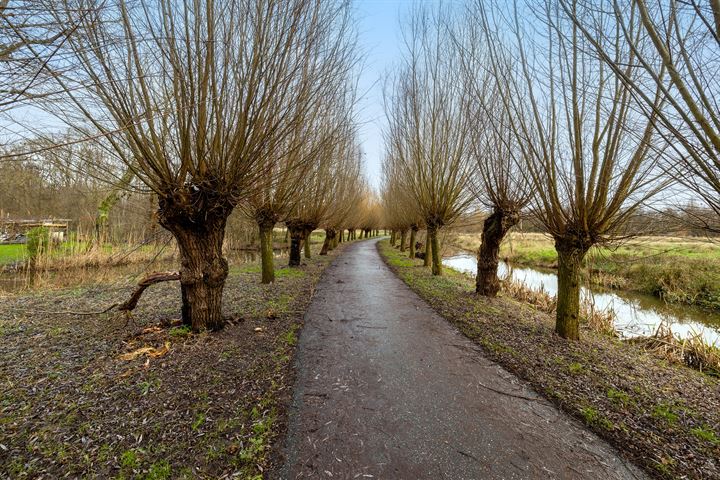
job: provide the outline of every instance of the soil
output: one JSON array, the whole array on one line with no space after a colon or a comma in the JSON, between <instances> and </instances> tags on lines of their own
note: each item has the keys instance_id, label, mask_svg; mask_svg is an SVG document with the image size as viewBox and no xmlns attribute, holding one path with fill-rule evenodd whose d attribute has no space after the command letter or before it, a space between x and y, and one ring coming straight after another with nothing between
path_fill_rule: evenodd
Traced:
<instances>
[{"instance_id":1,"label":"soil","mask_svg":"<svg viewBox=\"0 0 720 480\"><path fill-rule=\"evenodd\" d=\"M298 269L279 268L275 285L261 285L258 264L233 266L224 293L224 311L230 322L221 332L194 334L179 326L179 285L168 283L149 288L131 319L105 314L79 315L84 312L100 311L109 305L127 299L134 287L131 283L86 287L3 297L0 301L0 478L141 478L145 479L190 478L261 478L279 456L272 452L277 439L283 437L293 377L292 360L298 330L320 274L333 257L314 257Z\"/></svg>"},{"instance_id":2,"label":"soil","mask_svg":"<svg viewBox=\"0 0 720 480\"><path fill-rule=\"evenodd\" d=\"M503 297L491 299L475 295L473 279L446 268L443 277L433 277L427 269L382 241L379 248L389 265L406 284L483 351L484 355L531 384L534 390L583 423L654 477L669 478L720 479L720 384L717 378L680 365L669 363L646 352L639 347L586 329L582 329L580 341L566 341L553 333L554 319L528 305Z\"/></svg>"},{"instance_id":3,"label":"soil","mask_svg":"<svg viewBox=\"0 0 720 480\"><path fill-rule=\"evenodd\" d=\"M285 479L311 478L474 479L514 478L603 479L646 478L643 473L581 424L535 393L530 387L482 353L480 348L437 314L384 265L373 241L354 243L326 271L306 315L297 355L297 375L283 467L270 477Z\"/></svg>"}]
</instances>

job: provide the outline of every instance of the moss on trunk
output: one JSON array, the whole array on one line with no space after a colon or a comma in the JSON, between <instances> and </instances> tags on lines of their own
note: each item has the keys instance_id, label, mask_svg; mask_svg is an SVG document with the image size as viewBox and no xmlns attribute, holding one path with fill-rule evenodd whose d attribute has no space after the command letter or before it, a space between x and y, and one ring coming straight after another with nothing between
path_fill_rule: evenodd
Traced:
<instances>
[{"instance_id":1,"label":"moss on trunk","mask_svg":"<svg viewBox=\"0 0 720 480\"><path fill-rule=\"evenodd\" d=\"M440 256L440 252L438 236L438 227L428 227L428 233L429 239L428 243L431 244L432 256L432 274L438 276L442 276L442 264Z\"/></svg>"},{"instance_id":2,"label":"moss on trunk","mask_svg":"<svg viewBox=\"0 0 720 480\"><path fill-rule=\"evenodd\" d=\"M555 332L565 339L579 340L580 302L580 271L583 259L589 248L573 238L560 238L555 240L555 245L558 255L558 288Z\"/></svg>"},{"instance_id":3,"label":"moss on trunk","mask_svg":"<svg viewBox=\"0 0 720 480\"><path fill-rule=\"evenodd\" d=\"M268 284L275 282L274 268L273 245L273 233L275 222L269 221L259 222L259 235L261 259L261 283Z\"/></svg>"}]
</instances>

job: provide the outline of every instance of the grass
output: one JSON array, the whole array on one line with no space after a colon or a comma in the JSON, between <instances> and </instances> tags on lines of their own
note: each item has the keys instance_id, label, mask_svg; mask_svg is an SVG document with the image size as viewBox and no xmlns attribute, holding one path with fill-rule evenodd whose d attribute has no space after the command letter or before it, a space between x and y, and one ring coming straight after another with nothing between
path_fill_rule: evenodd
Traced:
<instances>
[{"instance_id":1,"label":"grass","mask_svg":"<svg viewBox=\"0 0 720 480\"><path fill-rule=\"evenodd\" d=\"M586 324L581 325L581 341L570 342L553 334L554 318L535 307L506 296L490 299L474 294L474 280L447 268L443 277L435 277L417 261L411 260L384 241L379 244L380 251L390 266L402 280L463 334L481 346L486 356L531 384L535 390L563 410L577 418L657 478L720 479L720 466L716 461L720 456L716 425L720 425L720 382L714 377L655 356L636 345L594 331Z\"/></svg>"},{"instance_id":2,"label":"grass","mask_svg":"<svg viewBox=\"0 0 720 480\"><path fill-rule=\"evenodd\" d=\"M695 305L712 310L720 310L720 243L698 238L646 236L628 240L612 247L598 247L591 249L585 260L585 277L592 283L606 287L629 290L656 296L670 303ZM551 238L544 234L512 232L501 245L501 257L514 264L545 268L555 268L557 264L557 255ZM457 234L451 241L456 247L475 252L480 244L480 235Z\"/></svg>"},{"instance_id":3,"label":"grass","mask_svg":"<svg viewBox=\"0 0 720 480\"><path fill-rule=\"evenodd\" d=\"M13 263L20 262L24 261L26 254L26 249L24 244L0 244L0 266Z\"/></svg>"}]
</instances>

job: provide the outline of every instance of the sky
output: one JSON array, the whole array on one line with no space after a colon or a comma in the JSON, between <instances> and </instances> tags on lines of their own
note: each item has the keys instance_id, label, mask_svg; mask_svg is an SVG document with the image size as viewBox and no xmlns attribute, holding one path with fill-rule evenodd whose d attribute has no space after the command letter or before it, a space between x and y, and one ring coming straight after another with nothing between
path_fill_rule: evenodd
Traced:
<instances>
[{"instance_id":1,"label":"sky","mask_svg":"<svg viewBox=\"0 0 720 480\"><path fill-rule=\"evenodd\" d=\"M414 0L356 0L355 5L358 24L359 46L364 56L363 68L359 81L360 100L359 105L360 136L365 157L365 168L372 187L379 189L381 182L381 167L383 151L382 133L385 125L385 116L383 104L383 83L386 76L399 61L402 53L400 23L414 3Z\"/></svg>"}]
</instances>

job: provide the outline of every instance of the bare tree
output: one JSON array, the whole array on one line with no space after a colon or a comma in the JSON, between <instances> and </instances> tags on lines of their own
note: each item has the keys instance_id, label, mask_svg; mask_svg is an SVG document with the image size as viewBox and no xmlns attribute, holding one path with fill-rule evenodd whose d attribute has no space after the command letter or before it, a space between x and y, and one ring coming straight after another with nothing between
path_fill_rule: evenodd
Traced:
<instances>
[{"instance_id":1,"label":"bare tree","mask_svg":"<svg viewBox=\"0 0 720 480\"><path fill-rule=\"evenodd\" d=\"M48 14L45 2L34 0L0 0L0 111L6 112L16 106L39 100L58 90L48 87L48 81L52 79L52 72L49 65L53 57L56 56L73 30L75 11L69 18L70 22L61 24Z\"/></svg>"},{"instance_id":2,"label":"bare tree","mask_svg":"<svg viewBox=\"0 0 720 480\"><path fill-rule=\"evenodd\" d=\"M331 203L328 214L324 220L325 228L325 239L319 255L325 255L337 246L338 240L338 233L342 234L345 222L349 219L353 211L357 209L363 198L370 194L362 173L361 153L360 147L353 132L349 132L345 138L344 148L339 152L339 157L332 174L334 178L332 189Z\"/></svg>"},{"instance_id":3,"label":"bare tree","mask_svg":"<svg viewBox=\"0 0 720 480\"><path fill-rule=\"evenodd\" d=\"M424 9L417 10L412 18L406 35L407 51L403 66L396 76L388 106L389 130L386 135L387 162L392 164L387 168L403 178L426 226L428 234L427 242L432 250L432 270L434 275L442 275L438 230L456 220L472 200L467 188L471 175L468 134L471 120L463 111L462 98L462 86L458 79L459 62L444 27L444 11L442 6L434 17Z\"/></svg>"},{"instance_id":4,"label":"bare tree","mask_svg":"<svg viewBox=\"0 0 720 480\"><path fill-rule=\"evenodd\" d=\"M711 232L720 233L720 78L720 2L713 0L707 2L671 0L604 0L582 1L576 7L566 0L561 0L562 8L574 21L588 42L621 80L627 84L652 112L661 133L671 139L668 160L665 164L667 172L701 199L714 213L714 219L688 210L685 215ZM635 74L629 75L626 66L613 53L618 44L632 51L635 68L645 73L641 79ZM612 23L620 33L617 37L609 36L596 27L599 22ZM665 101L664 108L658 108L654 101L656 89L660 91Z\"/></svg>"},{"instance_id":5,"label":"bare tree","mask_svg":"<svg viewBox=\"0 0 720 480\"><path fill-rule=\"evenodd\" d=\"M180 280L183 304L183 320L197 330L222 328L222 294L229 267L222 251L226 220L237 204L247 199L267 172L268 158L280 157L301 123L346 74L352 37L348 24L348 3L316 0L267 1L263 0L140 0L133 2L109 0L99 4L78 0L89 12L81 18L76 34L69 37L73 68L58 80L69 101L55 112L79 133L91 138L102 135L115 154L159 199L159 223L176 237L181 256ZM75 3L68 0L54 11L59 20L74 10Z\"/></svg>"},{"instance_id":6,"label":"bare tree","mask_svg":"<svg viewBox=\"0 0 720 480\"><path fill-rule=\"evenodd\" d=\"M500 100L507 92L508 85L501 77L491 74L486 67L492 63L487 57L482 28L471 13L466 21L459 25L454 36L462 63L462 70L465 95L466 114L477 121L470 133L471 152L475 162L474 176L469 186L474 196L489 213L483 223L482 238L479 250L475 292L491 297L496 296L500 289L500 282L497 274L500 245L510 229L520 221L522 211L531 199L529 182L522 173L523 157L510 124L512 120Z\"/></svg>"},{"instance_id":7,"label":"bare tree","mask_svg":"<svg viewBox=\"0 0 720 480\"><path fill-rule=\"evenodd\" d=\"M520 18L518 4L511 12L511 24L502 26L512 32L510 39L502 38L492 20L483 2L477 1L476 17L487 33L492 73L509 87L498 92L523 159L528 179L536 194L531 210L554 238L558 257L558 295L556 332L564 338L579 339L579 301L580 269L586 253L592 246L610 242L625 234L623 226L639 206L663 186L657 179L657 159L661 152L655 142L654 131L655 115L646 115L637 102L632 91L594 54L577 27L554 1L548 0L534 10L536 16L532 20ZM634 52L617 42L611 50L617 64L625 65L625 75L631 78L636 74ZM662 108L661 94L656 90L653 102L653 112ZM637 28L627 35L639 44L644 33ZM617 27L612 33L616 39L624 34ZM596 28L606 29L607 22L600 22ZM545 30L536 29L538 22Z\"/></svg>"}]
</instances>

